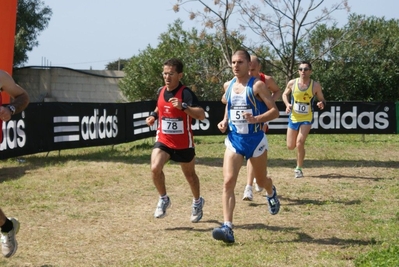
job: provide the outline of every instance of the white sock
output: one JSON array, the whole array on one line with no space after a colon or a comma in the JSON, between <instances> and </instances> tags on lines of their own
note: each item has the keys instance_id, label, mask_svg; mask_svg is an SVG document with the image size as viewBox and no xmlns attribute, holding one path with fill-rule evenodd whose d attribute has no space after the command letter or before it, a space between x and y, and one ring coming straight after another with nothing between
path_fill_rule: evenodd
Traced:
<instances>
[{"instance_id":1,"label":"white sock","mask_svg":"<svg viewBox=\"0 0 399 267\"><path fill-rule=\"evenodd\" d=\"M193 197L193 204L199 204L201 202L200 199L201 198L195 199Z\"/></svg>"},{"instance_id":2,"label":"white sock","mask_svg":"<svg viewBox=\"0 0 399 267\"><path fill-rule=\"evenodd\" d=\"M227 221L223 223L225 224L223 225L225 225L232 229L232 222Z\"/></svg>"}]
</instances>

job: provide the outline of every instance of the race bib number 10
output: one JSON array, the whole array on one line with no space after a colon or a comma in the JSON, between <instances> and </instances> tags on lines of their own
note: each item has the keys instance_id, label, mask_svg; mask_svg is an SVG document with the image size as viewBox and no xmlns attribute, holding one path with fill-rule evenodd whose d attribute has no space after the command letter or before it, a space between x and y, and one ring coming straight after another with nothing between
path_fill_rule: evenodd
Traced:
<instances>
[{"instance_id":1,"label":"race bib number 10","mask_svg":"<svg viewBox=\"0 0 399 267\"><path fill-rule=\"evenodd\" d=\"M308 114L309 112L309 105L310 107L309 103L307 103L295 102L294 105L293 109L296 113L303 114Z\"/></svg>"},{"instance_id":2,"label":"race bib number 10","mask_svg":"<svg viewBox=\"0 0 399 267\"><path fill-rule=\"evenodd\" d=\"M169 118L163 117L161 121L162 125L161 124L162 130L162 132L165 134L183 134L184 132L184 126L182 118Z\"/></svg>"}]
</instances>

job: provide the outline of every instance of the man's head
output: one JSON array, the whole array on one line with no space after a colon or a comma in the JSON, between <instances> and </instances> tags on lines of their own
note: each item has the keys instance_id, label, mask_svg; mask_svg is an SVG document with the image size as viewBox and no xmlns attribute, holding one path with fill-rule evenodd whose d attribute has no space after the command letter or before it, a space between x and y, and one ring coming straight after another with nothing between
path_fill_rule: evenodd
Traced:
<instances>
[{"instance_id":1,"label":"man's head","mask_svg":"<svg viewBox=\"0 0 399 267\"><path fill-rule=\"evenodd\" d=\"M261 63L258 57L254 55L251 55L251 65L249 74L254 77L259 77L261 67Z\"/></svg>"},{"instance_id":2,"label":"man's head","mask_svg":"<svg viewBox=\"0 0 399 267\"><path fill-rule=\"evenodd\" d=\"M312 66L310 62L308 61L301 61L299 65L298 70L300 77L307 78L309 78L312 72Z\"/></svg>"},{"instance_id":3,"label":"man's head","mask_svg":"<svg viewBox=\"0 0 399 267\"><path fill-rule=\"evenodd\" d=\"M162 73L165 84L167 88L172 90L176 88L179 84L180 81L183 76L183 64L179 59L173 58L164 62L163 67L163 71Z\"/></svg>"},{"instance_id":4,"label":"man's head","mask_svg":"<svg viewBox=\"0 0 399 267\"><path fill-rule=\"evenodd\" d=\"M234 75L238 77L247 76L249 75L250 66L251 64L250 60L250 55L246 50L242 49L238 49L233 53L232 58L232 68Z\"/></svg>"}]
</instances>

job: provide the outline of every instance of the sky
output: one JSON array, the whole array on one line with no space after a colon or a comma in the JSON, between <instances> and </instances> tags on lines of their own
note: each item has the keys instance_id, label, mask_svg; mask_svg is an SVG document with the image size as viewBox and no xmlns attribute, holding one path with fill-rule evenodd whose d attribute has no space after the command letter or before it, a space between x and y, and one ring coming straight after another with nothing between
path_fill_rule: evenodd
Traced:
<instances>
[{"instance_id":1,"label":"sky","mask_svg":"<svg viewBox=\"0 0 399 267\"><path fill-rule=\"evenodd\" d=\"M202 28L200 21L190 21L187 11L202 8L200 4L185 4L180 12L176 13L171 9L176 0L42 0L46 6L50 7L53 13L48 26L38 37L39 46L35 47L28 55L29 59L24 66L59 66L77 69L85 69L104 70L108 63L121 59L127 59L146 49L148 45L156 47L161 33L165 33L169 25L179 18L184 21L183 26L187 31L193 27ZM368 16L384 17L388 19L399 19L399 0L348 0L352 13L361 14ZM336 11L331 15L340 23L344 25L349 14L344 11ZM340 0L326 0L327 3L336 3ZM212 4L214 0L207 0L210 4Z\"/></svg>"}]
</instances>

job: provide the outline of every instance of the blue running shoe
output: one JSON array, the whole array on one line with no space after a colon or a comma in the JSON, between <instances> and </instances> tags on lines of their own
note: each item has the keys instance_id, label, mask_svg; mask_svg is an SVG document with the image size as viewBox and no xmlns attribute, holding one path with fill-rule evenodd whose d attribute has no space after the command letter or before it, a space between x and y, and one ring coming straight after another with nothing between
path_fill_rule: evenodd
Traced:
<instances>
[{"instance_id":1,"label":"blue running shoe","mask_svg":"<svg viewBox=\"0 0 399 267\"><path fill-rule=\"evenodd\" d=\"M276 188L273 184L273 196L271 197L266 196L266 198L268 203L268 207L270 214L275 215L279 212L280 207L280 203L278 199L277 194Z\"/></svg>"},{"instance_id":2,"label":"blue running shoe","mask_svg":"<svg viewBox=\"0 0 399 267\"><path fill-rule=\"evenodd\" d=\"M192 205L192 209L191 222L195 223L199 222L202 218L203 214L203 208L205 201L201 196L200 198L200 203L198 204L194 204Z\"/></svg>"},{"instance_id":3,"label":"blue running shoe","mask_svg":"<svg viewBox=\"0 0 399 267\"><path fill-rule=\"evenodd\" d=\"M221 227L215 228L213 230L212 234L214 239L224 241L222 242L229 243L233 243L235 242L233 230L229 227L226 225L222 225Z\"/></svg>"}]
</instances>

